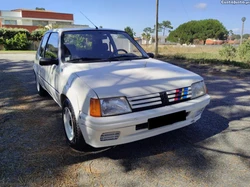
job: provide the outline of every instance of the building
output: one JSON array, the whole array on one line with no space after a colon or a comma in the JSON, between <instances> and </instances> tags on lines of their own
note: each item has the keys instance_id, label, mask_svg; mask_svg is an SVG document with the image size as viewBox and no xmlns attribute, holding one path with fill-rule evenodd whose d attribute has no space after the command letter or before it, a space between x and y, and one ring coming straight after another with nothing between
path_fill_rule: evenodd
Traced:
<instances>
[{"instance_id":1,"label":"building","mask_svg":"<svg viewBox=\"0 0 250 187\"><path fill-rule=\"evenodd\" d=\"M137 43L141 45L142 43L142 38L140 37L134 37L134 40L138 42Z\"/></svg>"},{"instance_id":2,"label":"building","mask_svg":"<svg viewBox=\"0 0 250 187\"><path fill-rule=\"evenodd\" d=\"M155 35L152 35L149 40L147 40L142 37L141 45L142 44L151 44L155 43ZM168 36L163 36L159 35L158 38L158 44L167 44L166 39Z\"/></svg>"},{"instance_id":3,"label":"building","mask_svg":"<svg viewBox=\"0 0 250 187\"><path fill-rule=\"evenodd\" d=\"M206 39L205 45L221 45L225 43L225 41L223 40L219 40L213 39L207 38L209 39Z\"/></svg>"},{"instance_id":4,"label":"building","mask_svg":"<svg viewBox=\"0 0 250 187\"><path fill-rule=\"evenodd\" d=\"M73 27L74 25L74 21L73 14L64 13L60 13L42 10L33 10L18 9L14 10L6 11L0 10L0 29L1 27L10 28L24 28L30 31L30 32L40 27L43 27L47 25L57 25L61 27ZM88 27L88 25L75 25L78 27Z\"/></svg>"}]
</instances>

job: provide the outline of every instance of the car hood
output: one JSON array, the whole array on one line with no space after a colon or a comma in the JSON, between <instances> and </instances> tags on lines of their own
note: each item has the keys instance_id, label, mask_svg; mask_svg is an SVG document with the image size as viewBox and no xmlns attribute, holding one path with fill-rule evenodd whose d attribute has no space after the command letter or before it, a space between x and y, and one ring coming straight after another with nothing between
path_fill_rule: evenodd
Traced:
<instances>
[{"instance_id":1,"label":"car hood","mask_svg":"<svg viewBox=\"0 0 250 187\"><path fill-rule=\"evenodd\" d=\"M185 87L191 86L192 83L197 82L203 80L200 76L196 74L184 69L168 63L153 59L145 59L139 60L126 61L94 63L82 64L70 64L67 69L72 73L76 74L82 81L95 91L99 98L122 96L132 97L135 96L161 92Z\"/></svg>"}]
</instances>

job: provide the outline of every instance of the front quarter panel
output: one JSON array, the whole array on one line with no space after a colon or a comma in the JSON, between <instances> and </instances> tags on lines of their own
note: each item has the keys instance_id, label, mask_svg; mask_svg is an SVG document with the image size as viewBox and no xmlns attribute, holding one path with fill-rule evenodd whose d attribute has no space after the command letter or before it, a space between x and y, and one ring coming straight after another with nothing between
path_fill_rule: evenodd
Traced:
<instances>
[{"instance_id":1,"label":"front quarter panel","mask_svg":"<svg viewBox=\"0 0 250 187\"><path fill-rule=\"evenodd\" d=\"M72 73L72 74L68 76L67 80L62 88L62 95L65 95L70 101L73 107L75 114L76 119L78 122L79 113L81 112L87 114L89 113L89 106L90 98L97 98L97 96L93 90L87 85L74 73Z\"/></svg>"}]
</instances>

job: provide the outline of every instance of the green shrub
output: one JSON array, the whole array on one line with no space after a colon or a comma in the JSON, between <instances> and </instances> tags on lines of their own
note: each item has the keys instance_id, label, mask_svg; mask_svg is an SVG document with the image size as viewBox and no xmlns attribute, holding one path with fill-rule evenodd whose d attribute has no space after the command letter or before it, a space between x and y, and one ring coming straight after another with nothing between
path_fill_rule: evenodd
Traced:
<instances>
[{"instance_id":1,"label":"green shrub","mask_svg":"<svg viewBox=\"0 0 250 187\"><path fill-rule=\"evenodd\" d=\"M4 40L13 38L15 35L19 33L24 34L28 37L30 37L30 34L28 30L27 29L11 28L0 28L0 37L3 37Z\"/></svg>"},{"instance_id":2,"label":"green shrub","mask_svg":"<svg viewBox=\"0 0 250 187\"><path fill-rule=\"evenodd\" d=\"M0 38L3 38L4 34L4 28L0 28Z\"/></svg>"},{"instance_id":3,"label":"green shrub","mask_svg":"<svg viewBox=\"0 0 250 187\"><path fill-rule=\"evenodd\" d=\"M4 40L3 37L0 37L0 45L4 44Z\"/></svg>"},{"instance_id":4,"label":"green shrub","mask_svg":"<svg viewBox=\"0 0 250 187\"><path fill-rule=\"evenodd\" d=\"M231 60L235 58L237 53L236 53L237 51L235 47L231 45L225 44L224 44L222 48L219 52L220 55L224 58L228 60Z\"/></svg>"},{"instance_id":5,"label":"green shrub","mask_svg":"<svg viewBox=\"0 0 250 187\"><path fill-rule=\"evenodd\" d=\"M48 30L44 28L40 28L38 29L37 29L33 31L32 31L31 35L31 39L35 41L40 41L42 38L44 34L44 33Z\"/></svg>"},{"instance_id":6,"label":"green shrub","mask_svg":"<svg viewBox=\"0 0 250 187\"><path fill-rule=\"evenodd\" d=\"M7 39L5 40L4 44L4 48L7 50L25 50L29 49L30 43L26 34L22 33L20 33L16 34L13 38Z\"/></svg>"},{"instance_id":7,"label":"green shrub","mask_svg":"<svg viewBox=\"0 0 250 187\"><path fill-rule=\"evenodd\" d=\"M238 49L238 55L240 59L246 62L250 62L250 40L248 40L242 44Z\"/></svg>"}]
</instances>

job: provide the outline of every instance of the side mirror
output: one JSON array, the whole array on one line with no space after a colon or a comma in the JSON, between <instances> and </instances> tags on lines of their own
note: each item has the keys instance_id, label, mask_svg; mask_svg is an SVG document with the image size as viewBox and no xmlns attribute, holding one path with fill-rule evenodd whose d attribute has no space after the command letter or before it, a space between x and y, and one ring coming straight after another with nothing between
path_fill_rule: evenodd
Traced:
<instances>
[{"instance_id":1,"label":"side mirror","mask_svg":"<svg viewBox=\"0 0 250 187\"><path fill-rule=\"evenodd\" d=\"M42 58L39 60L39 64L42 66L54 65L58 65L59 63L58 59L52 59Z\"/></svg>"},{"instance_id":2,"label":"side mirror","mask_svg":"<svg viewBox=\"0 0 250 187\"><path fill-rule=\"evenodd\" d=\"M147 54L150 58L154 58L154 54L152 53L147 53Z\"/></svg>"}]
</instances>

